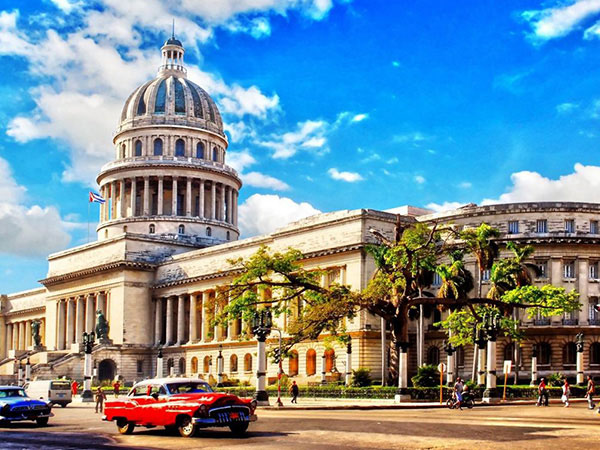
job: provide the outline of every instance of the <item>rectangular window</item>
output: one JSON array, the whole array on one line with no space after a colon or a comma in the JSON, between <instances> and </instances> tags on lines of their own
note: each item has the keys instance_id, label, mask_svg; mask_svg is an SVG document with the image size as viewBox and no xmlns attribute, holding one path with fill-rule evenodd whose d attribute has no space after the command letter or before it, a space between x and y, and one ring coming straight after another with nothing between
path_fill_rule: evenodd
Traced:
<instances>
[{"instance_id":1,"label":"rectangular window","mask_svg":"<svg viewBox=\"0 0 600 450\"><path fill-rule=\"evenodd\" d=\"M440 275L438 273L434 273L433 278L432 286L437 287L441 286L442 282Z\"/></svg>"},{"instance_id":2,"label":"rectangular window","mask_svg":"<svg viewBox=\"0 0 600 450\"><path fill-rule=\"evenodd\" d=\"M598 221L596 220L591 220L590 223L590 234L598 234Z\"/></svg>"},{"instance_id":3,"label":"rectangular window","mask_svg":"<svg viewBox=\"0 0 600 450\"><path fill-rule=\"evenodd\" d=\"M596 325L600 324L600 312L596 311L596 307L598 304L598 297L591 297L588 299L589 307L589 321L590 325Z\"/></svg>"},{"instance_id":4,"label":"rectangular window","mask_svg":"<svg viewBox=\"0 0 600 450\"><path fill-rule=\"evenodd\" d=\"M490 277L490 271L491 270L487 269L483 271L482 276L482 281L489 281Z\"/></svg>"},{"instance_id":5,"label":"rectangular window","mask_svg":"<svg viewBox=\"0 0 600 450\"><path fill-rule=\"evenodd\" d=\"M571 279L575 278L575 265L574 261L567 261L563 263L563 278Z\"/></svg>"},{"instance_id":6,"label":"rectangular window","mask_svg":"<svg viewBox=\"0 0 600 450\"><path fill-rule=\"evenodd\" d=\"M546 261L539 261L538 263L537 261L538 273L536 274L536 278L541 279L547 279L548 277L548 262Z\"/></svg>"},{"instance_id":7,"label":"rectangular window","mask_svg":"<svg viewBox=\"0 0 600 450\"><path fill-rule=\"evenodd\" d=\"M143 373L143 360L137 360L137 372L138 374Z\"/></svg>"},{"instance_id":8,"label":"rectangular window","mask_svg":"<svg viewBox=\"0 0 600 450\"><path fill-rule=\"evenodd\" d=\"M541 219L536 221L536 233L547 233L547 220L545 219Z\"/></svg>"},{"instance_id":9,"label":"rectangular window","mask_svg":"<svg viewBox=\"0 0 600 450\"><path fill-rule=\"evenodd\" d=\"M565 232L568 233L575 233L575 221L572 219L566 219L565 222Z\"/></svg>"},{"instance_id":10,"label":"rectangular window","mask_svg":"<svg viewBox=\"0 0 600 450\"><path fill-rule=\"evenodd\" d=\"M592 262L594 263L590 263L589 270L589 278L593 280L597 280L598 278L598 273L599 263L597 262Z\"/></svg>"},{"instance_id":11,"label":"rectangular window","mask_svg":"<svg viewBox=\"0 0 600 450\"><path fill-rule=\"evenodd\" d=\"M508 224L508 233L511 234L518 234L519 232L519 222L517 221L509 221Z\"/></svg>"}]
</instances>

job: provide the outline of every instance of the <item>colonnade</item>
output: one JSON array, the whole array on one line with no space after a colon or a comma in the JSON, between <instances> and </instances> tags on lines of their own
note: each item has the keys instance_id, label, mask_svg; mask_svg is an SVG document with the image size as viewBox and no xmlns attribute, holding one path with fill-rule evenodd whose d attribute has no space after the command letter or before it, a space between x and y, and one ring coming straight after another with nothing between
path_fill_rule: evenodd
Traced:
<instances>
[{"instance_id":1,"label":"colonnade","mask_svg":"<svg viewBox=\"0 0 600 450\"><path fill-rule=\"evenodd\" d=\"M233 187L213 181L188 177L167 176L129 178L105 184L100 188L101 194L107 201L100 208L101 222L128 217L157 215L161 216L165 215L203 218L225 222L237 226L237 215L238 191Z\"/></svg>"},{"instance_id":2,"label":"colonnade","mask_svg":"<svg viewBox=\"0 0 600 450\"><path fill-rule=\"evenodd\" d=\"M27 319L29 320L24 320L9 322L6 325L6 353L10 350L27 350L34 344L32 336L31 327L32 323L35 319ZM40 329L40 335L42 339L42 345L44 342L45 320L44 318L37 319L41 322Z\"/></svg>"},{"instance_id":3,"label":"colonnade","mask_svg":"<svg viewBox=\"0 0 600 450\"><path fill-rule=\"evenodd\" d=\"M83 332L90 332L94 331L96 320L96 311L100 309L106 316L108 304L106 292L97 292L58 300L56 306L57 310L56 317L56 350L62 350L69 349L72 343L81 344Z\"/></svg>"},{"instance_id":4,"label":"colonnade","mask_svg":"<svg viewBox=\"0 0 600 450\"><path fill-rule=\"evenodd\" d=\"M155 345L164 345L168 346L202 342L221 341L237 338L242 331L242 320L236 320L228 326L222 325L211 327L211 321L215 316L216 311L215 290L206 291L155 298L155 308L154 341Z\"/></svg>"}]
</instances>

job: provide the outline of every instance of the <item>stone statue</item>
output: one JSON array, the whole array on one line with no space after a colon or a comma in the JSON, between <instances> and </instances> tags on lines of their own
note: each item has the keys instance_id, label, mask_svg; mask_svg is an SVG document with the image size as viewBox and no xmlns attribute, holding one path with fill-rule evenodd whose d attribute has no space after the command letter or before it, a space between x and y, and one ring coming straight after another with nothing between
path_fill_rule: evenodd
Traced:
<instances>
[{"instance_id":1,"label":"stone statue","mask_svg":"<svg viewBox=\"0 0 600 450\"><path fill-rule=\"evenodd\" d=\"M41 341L40 330L41 322L37 319L32 321L31 326L31 333L32 337L35 347L40 347L41 345Z\"/></svg>"},{"instance_id":2,"label":"stone statue","mask_svg":"<svg viewBox=\"0 0 600 450\"><path fill-rule=\"evenodd\" d=\"M96 336L99 341L108 340L109 324L101 310L97 310L96 315L96 325L95 330Z\"/></svg>"}]
</instances>

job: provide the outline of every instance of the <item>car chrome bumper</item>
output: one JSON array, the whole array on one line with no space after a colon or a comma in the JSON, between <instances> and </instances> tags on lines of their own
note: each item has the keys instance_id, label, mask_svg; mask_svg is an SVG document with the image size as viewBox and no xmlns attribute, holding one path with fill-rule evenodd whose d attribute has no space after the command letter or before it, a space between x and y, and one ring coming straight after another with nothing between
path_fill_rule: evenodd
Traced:
<instances>
[{"instance_id":1,"label":"car chrome bumper","mask_svg":"<svg viewBox=\"0 0 600 450\"><path fill-rule=\"evenodd\" d=\"M24 415L10 417L0 416L0 421L20 421L31 420L35 420L39 418L49 418L54 416L53 412L48 414L41 414L37 415L34 417L28 417Z\"/></svg>"},{"instance_id":2,"label":"car chrome bumper","mask_svg":"<svg viewBox=\"0 0 600 450\"><path fill-rule=\"evenodd\" d=\"M226 426L232 424L246 422L242 420L220 421L214 418L202 418L194 417L193 422L197 424L212 425L222 425ZM256 415L252 414L249 419L249 422L254 422L258 419Z\"/></svg>"}]
</instances>

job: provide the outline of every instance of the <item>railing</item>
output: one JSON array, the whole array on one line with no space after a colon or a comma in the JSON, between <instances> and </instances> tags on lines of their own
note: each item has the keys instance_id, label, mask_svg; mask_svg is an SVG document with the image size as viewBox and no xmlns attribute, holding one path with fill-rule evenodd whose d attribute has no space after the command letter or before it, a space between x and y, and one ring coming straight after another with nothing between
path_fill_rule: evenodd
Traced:
<instances>
[{"instance_id":1,"label":"railing","mask_svg":"<svg viewBox=\"0 0 600 450\"><path fill-rule=\"evenodd\" d=\"M533 320L533 324L536 326L546 326L550 325L551 322L549 318L543 318L541 319L535 319Z\"/></svg>"},{"instance_id":2,"label":"railing","mask_svg":"<svg viewBox=\"0 0 600 450\"><path fill-rule=\"evenodd\" d=\"M574 318L563 318L562 320L562 324L565 325L578 325L578 319Z\"/></svg>"},{"instance_id":3,"label":"railing","mask_svg":"<svg viewBox=\"0 0 600 450\"><path fill-rule=\"evenodd\" d=\"M214 168L224 172L229 173L237 177L238 175L237 171L230 167L222 163L198 158L188 157L183 157L159 155L160 156L149 155L151 156L142 156L123 158L110 162L104 165L101 170L103 172L113 168L132 165L133 165L170 163L184 165L189 164L209 168Z\"/></svg>"}]
</instances>

